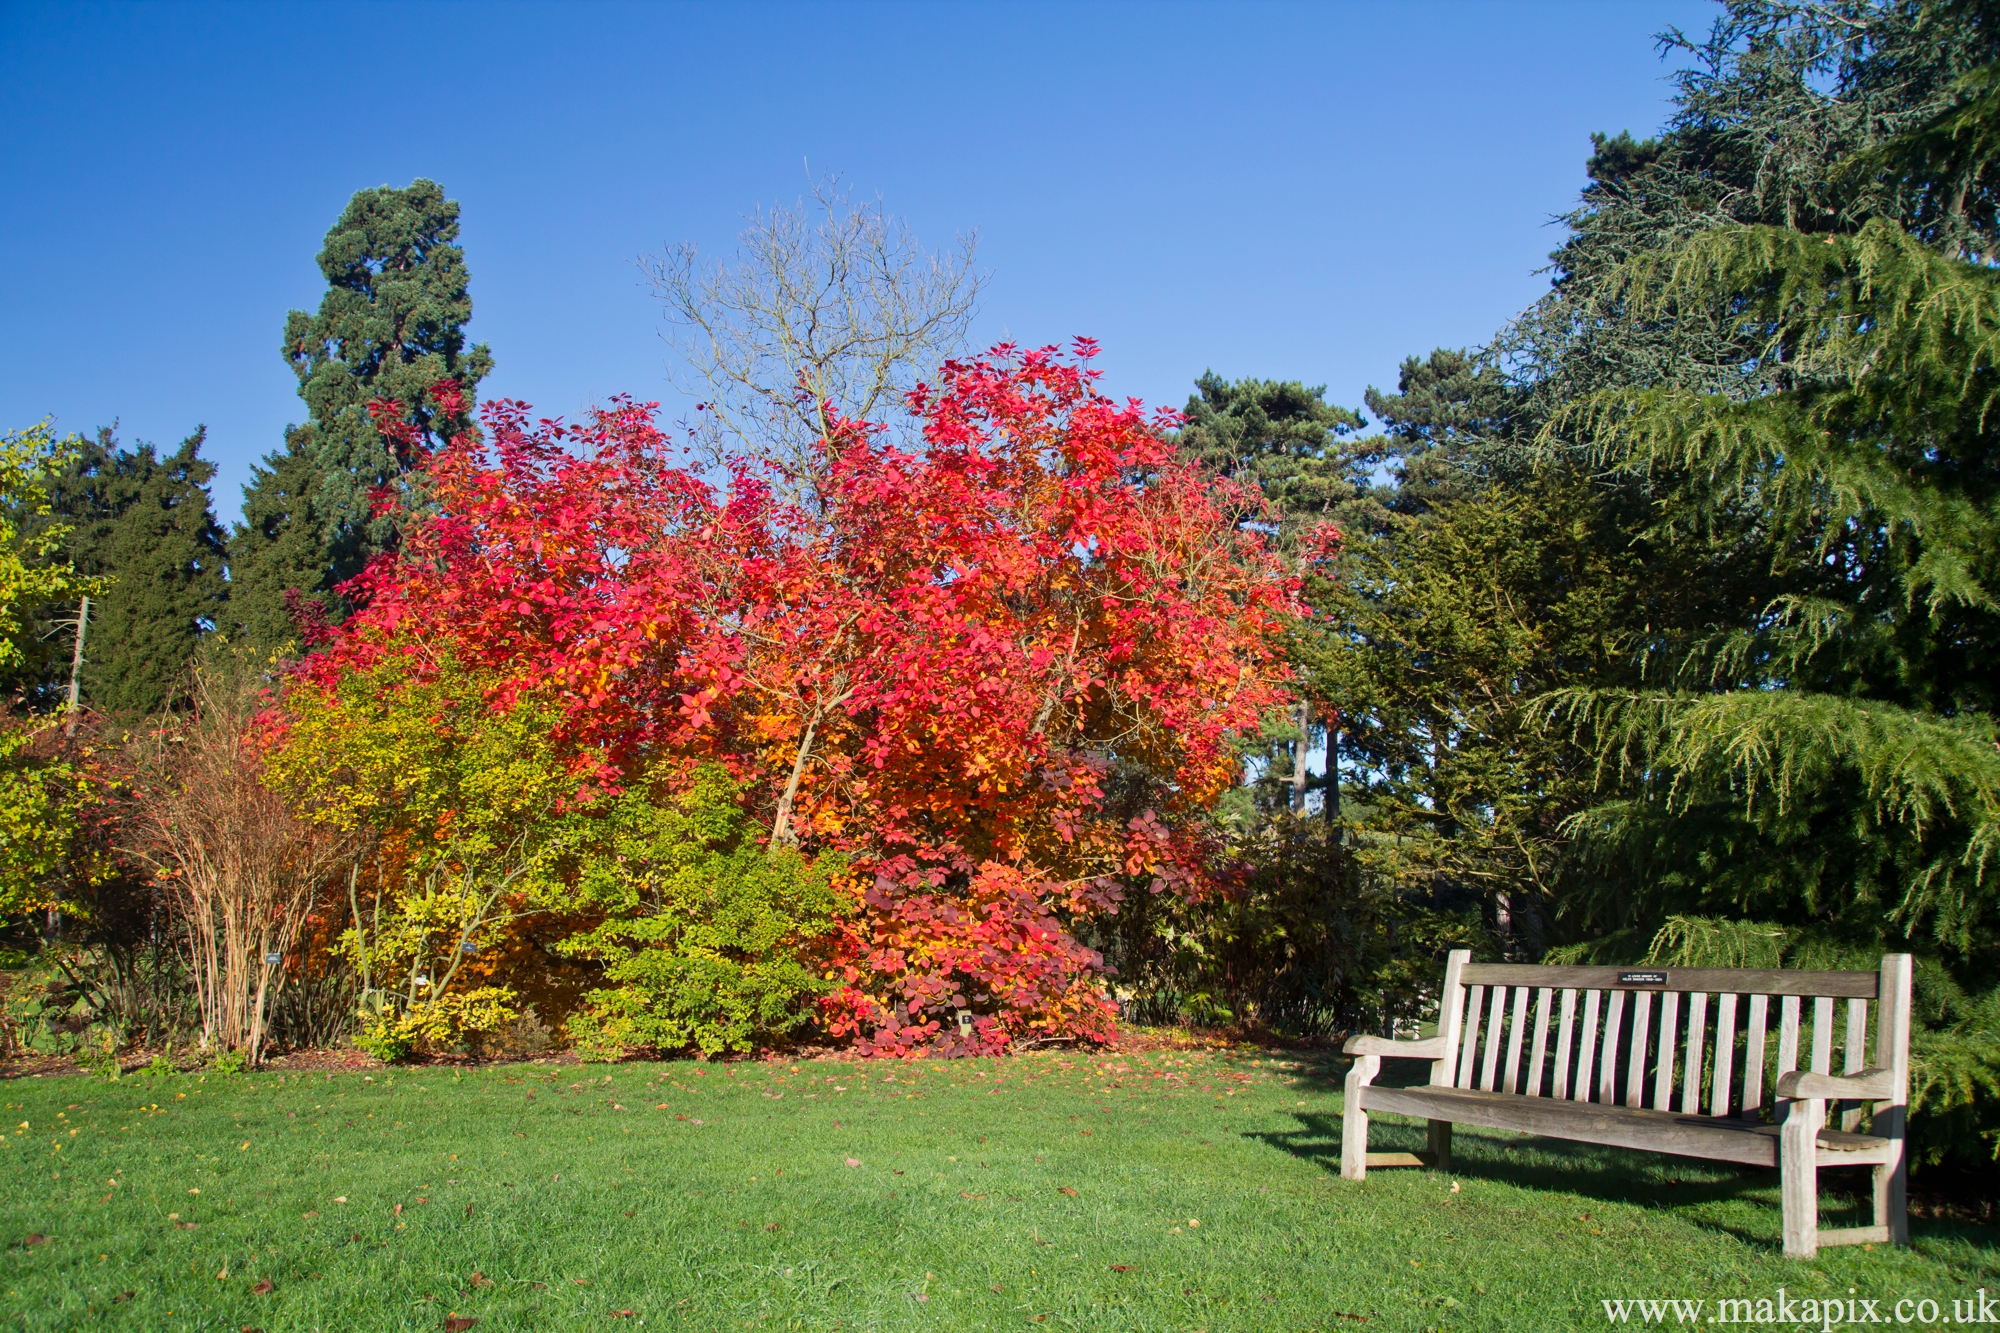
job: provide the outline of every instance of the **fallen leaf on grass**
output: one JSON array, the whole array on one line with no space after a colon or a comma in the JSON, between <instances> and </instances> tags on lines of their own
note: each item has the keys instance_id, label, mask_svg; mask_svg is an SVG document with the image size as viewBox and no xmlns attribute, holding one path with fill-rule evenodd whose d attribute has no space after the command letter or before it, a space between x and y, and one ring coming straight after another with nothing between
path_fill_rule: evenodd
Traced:
<instances>
[{"instance_id":1,"label":"fallen leaf on grass","mask_svg":"<svg viewBox=\"0 0 2000 1333\"><path fill-rule=\"evenodd\" d=\"M668 1103L661 1103L656 1105L655 1109L666 1110L671 1108Z\"/></svg>"},{"instance_id":2,"label":"fallen leaf on grass","mask_svg":"<svg viewBox=\"0 0 2000 1333\"><path fill-rule=\"evenodd\" d=\"M474 1209L472 1204L468 1203L465 1207L464 1214L467 1219L472 1218Z\"/></svg>"},{"instance_id":3,"label":"fallen leaf on grass","mask_svg":"<svg viewBox=\"0 0 2000 1333\"><path fill-rule=\"evenodd\" d=\"M1065 1186L1059 1187L1057 1192L1073 1197L1078 1197L1078 1191L1072 1187Z\"/></svg>"},{"instance_id":4,"label":"fallen leaf on grass","mask_svg":"<svg viewBox=\"0 0 2000 1333\"><path fill-rule=\"evenodd\" d=\"M623 1215L629 1218L633 1217L635 1214L633 1210L625 1210Z\"/></svg>"},{"instance_id":5,"label":"fallen leaf on grass","mask_svg":"<svg viewBox=\"0 0 2000 1333\"><path fill-rule=\"evenodd\" d=\"M775 1232L780 1229L779 1224L775 1223L766 1223L763 1229L768 1232Z\"/></svg>"},{"instance_id":6,"label":"fallen leaf on grass","mask_svg":"<svg viewBox=\"0 0 2000 1333\"><path fill-rule=\"evenodd\" d=\"M121 1303L135 1298L136 1293L131 1291L126 1291L115 1297L113 1301L114 1304Z\"/></svg>"},{"instance_id":7,"label":"fallen leaf on grass","mask_svg":"<svg viewBox=\"0 0 2000 1333\"><path fill-rule=\"evenodd\" d=\"M984 1193L969 1193L961 1191L961 1197L967 1199L981 1199L988 1196Z\"/></svg>"},{"instance_id":8,"label":"fallen leaf on grass","mask_svg":"<svg viewBox=\"0 0 2000 1333\"><path fill-rule=\"evenodd\" d=\"M610 1317L620 1318L625 1317L634 1317L635 1311L631 1309L622 1309L610 1313Z\"/></svg>"},{"instance_id":9,"label":"fallen leaf on grass","mask_svg":"<svg viewBox=\"0 0 2000 1333\"><path fill-rule=\"evenodd\" d=\"M251 1288L252 1294L260 1295L267 1294L274 1290L274 1284L268 1278L260 1281Z\"/></svg>"},{"instance_id":10,"label":"fallen leaf on grass","mask_svg":"<svg viewBox=\"0 0 2000 1333\"><path fill-rule=\"evenodd\" d=\"M1118 1264L1113 1264L1109 1266L1112 1271L1123 1273L1127 1272L1134 1271L1134 1265Z\"/></svg>"},{"instance_id":11,"label":"fallen leaf on grass","mask_svg":"<svg viewBox=\"0 0 2000 1333\"><path fill-rule=\"evenodd\" d=\"M309 1219L318 1218L321 1214L316 1210L310 1210L302 1215L303 1219Z\"/></svg>"},{"instance_id":12,"label":"fallen leaf on grass","mask_svg":"<svg viewBox=\"0 0 2000 1333\"><path fill-rule=\"evenodd\" d=\"M992 1284L990 1289L995 1293L1001 1293L1003 1289L1000 1284Z\"/></svg>"},{"instance_id":13,"label":"fallen leaf on grass","mask_svg":"<svg viewBox=\"0 0 2000 1333\"><path fill-rule=\"evenodd\" d=\"M1354 1313L1334 1311L1333 1314L1337 1317L1356 1322L1368 1322L1367 1316Z\"/></svg>"},{"instance_id":14,"label":"fallen leaf on grass","mask_svg":"<svg viewBox=\"0 0 2000 1333\"><path fill-rule=\"evenodd\" d=\"M477 1317L463 1316L451 1316L442 1321L441 1327L447 1333L464 1333L475 1326L478 1322Z\"/></svg>"},{"instance_id":15,"label":"fallen leaf on grass","mask_svg":"<svg viewBox=\"0 0 2000 1333\"><path fill-rule=\"evenodd\" d=\"M48 1243L48 1237L39 1233L30 1233L26 1238L24 1242L24 1247L31 1247L37 1245Z\"/></svg>"},{"instance_id":16,"label":"fallen leaf on grass","mask_svg":"<svg viewBox=\"0 0 2000 1333\"><path fill-rule=\"evenodd\" d=\"M844 1160L846 1165L851 1168L859 1168L862 1164L860 1159L849 1157Z\"/></svg>"}]
</instances>

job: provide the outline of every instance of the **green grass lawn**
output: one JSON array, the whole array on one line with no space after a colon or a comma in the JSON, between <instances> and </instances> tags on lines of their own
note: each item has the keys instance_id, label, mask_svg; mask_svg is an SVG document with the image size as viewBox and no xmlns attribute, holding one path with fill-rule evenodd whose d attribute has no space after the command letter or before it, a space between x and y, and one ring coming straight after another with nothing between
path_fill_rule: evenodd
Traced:
<instances>
[{"instance_id":1,"label":"green grass lawn","mask_svg":"<svg viewBox=\"0 0 2000 1333\"><path fill-rule=\"evenodd\" d=\"M17 1079L1 1085L6 1145L0 1165L0 1328L298 1330L615 1328L1253 1330L1604 1328L1609 1298L1847 1297L1937 1300L1944 1316L1981 1286L2000 1292L2000 1237L1988 1229L1916 1223L1913 1249L1835 1249L1808 1265L1779 1257L1776 1175L1459 1130L1454 1172L1379 1171L1359 1187L1338 1181L1339 1094L1332 1067L1254 1055L1169 1052L908 1064L524 1066L328 1074ZM1422 1130L1378 1118L1377 1149L1416 1148Z\"/></svg>"}]
</instances>

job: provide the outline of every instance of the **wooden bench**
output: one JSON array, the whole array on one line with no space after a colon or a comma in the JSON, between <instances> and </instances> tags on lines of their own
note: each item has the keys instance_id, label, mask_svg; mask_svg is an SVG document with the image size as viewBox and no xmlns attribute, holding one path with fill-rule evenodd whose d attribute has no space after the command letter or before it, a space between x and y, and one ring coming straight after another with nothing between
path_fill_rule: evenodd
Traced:
<instances>
[{"instance_id":1,"label":"wooden bench","mask_svg":"<svg viewBox=\"0 0 2000 1333\"><path fill-rule=\"evenodd\" d=\"M1369 1166L1449 1165L1451 1124L1470 1124L1574 1141L1780 1168L1785 1254L1809 1259L1822 1244L1907 1243L1904 1134L1907 1103L1912 963L1909 954L1886 954L1878 972L1537 966L1471 963L1467 950L1448 956L1437 1036L1419 1041L1352 1036L1343 1048L1356 1058L1345 1083L1341 1176L1362 1181ZM1873 1166L1873 1226L1822 1230L1818 1227L1818 1167ZM1428 1119L1428 1151L1420 1154L1369 1154L1367 1145L1370 1110ZM1432 1060L1429 1085L1403 1088L1374 1086L1384 1056ZM1874 1021L1873 1063L1864 1060L1871 1011ZM1829 1118L1828 1102L1839 1106L1837 1128ZM1843 1072L1830 1069L1838 1049Z\"/></svg>"}]
</instances>

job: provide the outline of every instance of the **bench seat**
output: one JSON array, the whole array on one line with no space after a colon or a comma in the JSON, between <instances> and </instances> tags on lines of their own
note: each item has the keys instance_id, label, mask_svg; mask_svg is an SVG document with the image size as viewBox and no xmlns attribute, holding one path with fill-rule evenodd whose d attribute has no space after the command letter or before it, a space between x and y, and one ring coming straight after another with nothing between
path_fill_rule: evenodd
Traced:
<instances>
[{"instance_id":1,"label":"bench seat","mask_svg":"<svg viewBox=\"0 0 2000 1333\"><path fill-rule=\"evenodd\" d=\"M1358 1092L1363 1109L1512 1131L1575 1142L1659 1152L1672 1155L1766 1167L1778 1167L1781 1125L1750 1122L1737 1118L1551 1100L1547 1098L1447 1087L1383 1087L1369 1085ZM1888 1138L1824 1128L1817 1134L1819 1165L1873 1165L1886 1162L1896 1145Z\"/></svg>"}]
</instances>

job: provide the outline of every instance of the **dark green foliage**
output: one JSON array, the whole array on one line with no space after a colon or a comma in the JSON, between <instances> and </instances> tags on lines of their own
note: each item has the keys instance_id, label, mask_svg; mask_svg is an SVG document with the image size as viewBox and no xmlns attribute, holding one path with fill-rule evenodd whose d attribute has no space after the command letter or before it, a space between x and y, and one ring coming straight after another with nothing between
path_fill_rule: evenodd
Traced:
<instances>
[{"instance_id":1,"label":"dark green foliage","mask_svg":"<svg viewBox=\"0 0 2000 1333\"><path fill-rule=\"evenodd\" d=\"M1549 295L1501 332L1493 350L1543 417L1599 389L1666 384L1737 394L1758 392L1774 375L1726 312L1712 305L1634 304L1644 293L1619 277L1625 263L1719 227L1769 224L1812 235L1852 231L1870 217L1904 218L1943 249L1989 251L1974 194L1959 188L1984 177L1924 179L1879 169L1879 156L1901 137L1932 125L1966 99L1961 80L2000 56L2000 31L1982 5L1844 0L1808 5L1789 0L1731 0L1705 38L1668 33L1667 48L1689 62L1677 76L1677 108L1661 135L1644 142L1594 135L1589 184L1567 219L1570 234L1552 257L1557 273Z\"/></svg>"},{"instance_id":2,"label":"dark green foliage","mask_svg":"<svg viewBox=\"0 0 2000 1333\"><path fill-rule=\"evenodd\" d=\"M201 638L225 619L230 587L224 573L227 557L224 535L213 515L208 487L215 466L199 456L206 432L199 428L171 454L162 457L150 443L122 449L108 428L83 446L74 465L51 485L53 519L72 526L63 551L82 573L110 578L109 589L92 603L81 690L84 703L113 714L145 714L161 710L178 691ZM43 697L59 697L66 685L73 632L65 629L52 633L38 669ZM50 612L73 617L77 608L65 605Z\"/></svg>"},{"instance_id":3,"label":"dark green foliage","mask_svg":"<svg viewBox=\"0 0 2000 1333\"><path fill-rule=\"evenodd\" d=\"M285 595L291 588L314 594L326 594L333 576L324 530L314 498L320 475L312 454L299 449L310 440L300 427L288 433L287 446L252 467L252 480L245 488L242 519L231 538L232 571L231 619L250 643L270 650L294 641L299 635L287 611Z\"/></svg>"},{"instance_id":4,"label":"dark green foliage","mask_svg":"<svg viewBox=\"0 0 2000 1333\"><path fill-rule=\"evenodd\" d=\"M1259 492L1278 509L1274 534L1281 549L1289 549L1302 532L1323 521L1340 521L1367 490L1366 459L1348 447L1347 437L1365 423L1356 412L1324 402L1325 386L1307 387L1300 383L1247 379L1231 383L1209 370L1196 382L1198 392L1189 398L1178 442L1182 454L1215 474Z\"/></svg>"},{"instance_id":5,"label":"dark green foliage","mask_svg":"<svg viewBox=\"0 0 2000 1333\"><path fill-rule=\"evenodd\" d=\"M283 350L296 375L311 419L287 430L285 450L268 457L247 489L239 577L244 589L238 616L259 644L274 645L291 637L282 596L291 587L316 596L337 612L331 592L396 540L392 520L375 514L372 496L419 462L392 449L370 417L371 402L394 401L420 447L471 427L477 385L493 364L485 345L466 346L464 327L472 315L469 279L458 237L458 208L434 182L420 179L404 190L383 186L356 193L327 237L318 261L330 287L316 315L294 310L287 318ZM443 380L455 381L460 392L456 407L442 406L426 394Z\"/></svg>"},{"instance_id":6,"label":"dark green foliage","mask_svg":"<svg viewBox=\"0 0 2000 1333\"><path fill-rule=\"evenodd\" d=\"M1395 392L1365 398L1384 433L1338 446L1394 483L1345 496L1347 547L1338 561L1304 570L1315 619L1294 636L1294 663L1340 743L1340 876L1405 914L1421 903L1480 911L1501 953L1528 958L1550 949L1630 962L1667 946L1674 921L1710 942L1759 921L1785 922L1784 958L1870 966L1888 948L1917 951L1929 1005L1917 1043L1925 1151L1932 1161L1991 1156L1999 1107L1992 976L2000 964L2000 733L1993 722L2000 639L2000 466L1990 428L2000 398L2000 284L1984 261L1997 247L1991 161L2000 139L2000 29L1984 6L1733 0L1706 39L1669 38L1687 58L1675 115L1656 138L1596 135L1549 294L1481 349L1406 360ZM1246 899L1177 926L1210 989L1232 974L1213 938L1271 946ZM1257 451L1210 426L1201 454L1279 499L1288 471L1256 472ZM1283 784L1285 723L1273 722L1264 775L1242 799ZM1196 406L1226 420L1233 406L1207 381Z\"/></svg>"},{"instance_id":7,"label":"dark green foliage","mask_svg":"<svg viewBox=\"0 0 2000 1333\"><path fill-rule=\"evenodd\" d=\"M1504 376L1490 359L1468 351L1438 348L1425 358L1407 357L1399 370L1398 391L1392 395L1371 387L1364 396L1367 406L1383 424L1383 436L1368 453L1393 467L1396 486L1383 500L1388 509L1412 514L1435 502L1474 495L1492 481L1492 473L1511 457L1509 449L1522 431L1523 393Z\"/></svg>"},{"instance_id":8,"label":"dark green foliage","mask_svg":"<svg viewBox=\"0 0 2000 1333\"><path fill-rule=\"evenodd\" d=\"M840 904L833 885L843 869L837 857L823 855L811 864L792 849L764 849L737 803L737 791L725 772L712 766L698 771L689 792L658 803L638 793L625 797L608 817L608 845L586 863L577 883L577 907L604 916L604 923L563 943L562 951L603 963L605 985L584 995L584 1008L570 1019L570 1032L587 1058L615 1059L630 1050L741 1052L789 1038L810 1019L814 1002L833 987L816 963Z\"/></svg>"},{"instance_id":9,"label":"dark green foliage","mask_svg":"<svg viewBox=\"0 0 2000 1333\"><path fill-rule=\"evenodd\" d=\"M1368 470L1377 459L1366 445L1349 437L1366 423L1357 412L1324 402L1325 386L1251 378L1229 382L1209 370L1196 383L1177 442L1183 457L1263 498L1270 510L1250 519L1281 553L1297 554L1304 534L1329 522L1342 530L1369 525L1380 516ZM1261 737L1239 741L1238 751L1255 782L1230 800L1226 815L1246 831L1268 810L1301 810L1307 790L1328 790L1322 778L1298 777L1303 754L1328 734L1323 719L1297 709L1267 719Z\"/></svg>"},{"instance_id":10,"label":"dark green foliage","mask_svg":"<svg viewBox=\"0 0 2000 1333\"><path fill-rule=\"evenodd\" d=\"M1249 841L1237 845L1240 874L1221 894L1195 903L1169 893L1130 902L1102 947L1120 971L1121 988L1136 993L1134 1017L1145 1022L1225 1023L1295 1035L1323 1036L1357 1030L1413 1031L1451 948L1489 945L1476 902L1460 895L1413 894L1362 867L1323 820L1276 814L1260 823Z\"/></svg>"}]
</instances>

